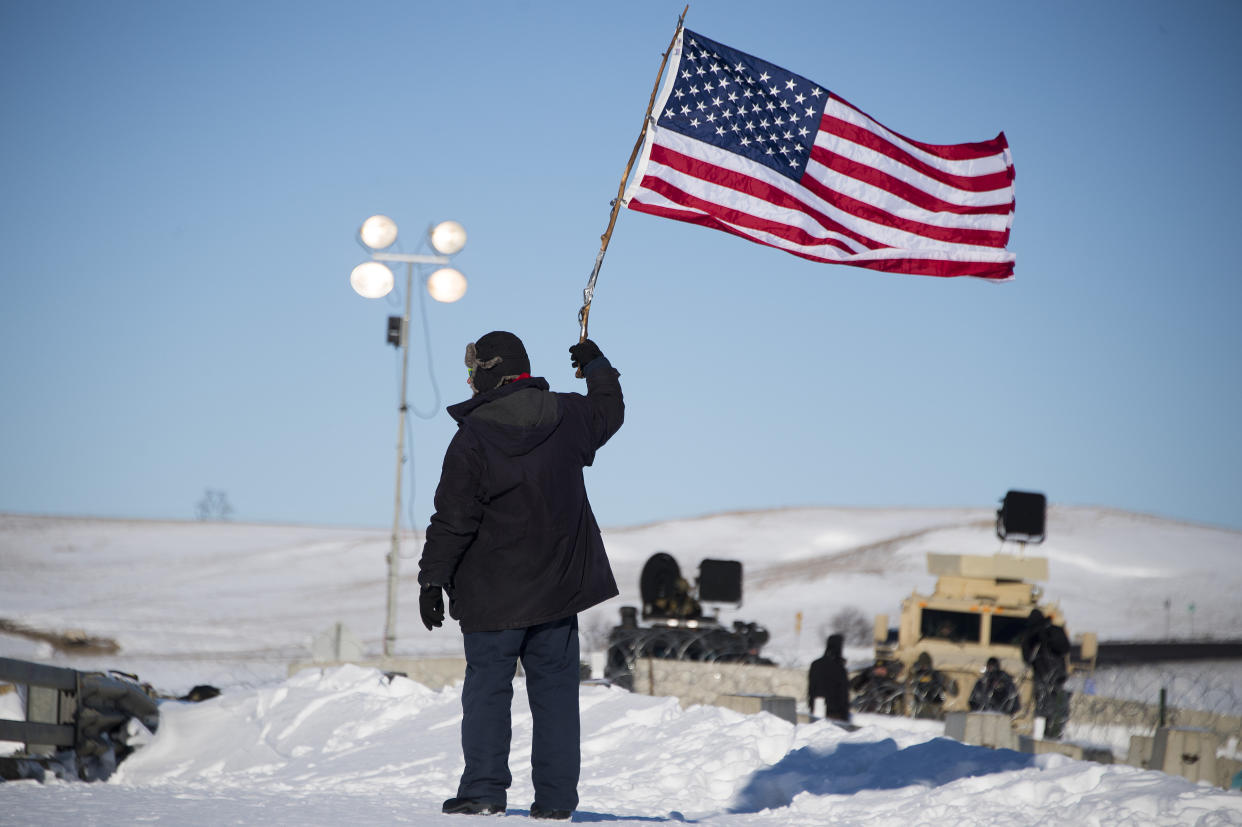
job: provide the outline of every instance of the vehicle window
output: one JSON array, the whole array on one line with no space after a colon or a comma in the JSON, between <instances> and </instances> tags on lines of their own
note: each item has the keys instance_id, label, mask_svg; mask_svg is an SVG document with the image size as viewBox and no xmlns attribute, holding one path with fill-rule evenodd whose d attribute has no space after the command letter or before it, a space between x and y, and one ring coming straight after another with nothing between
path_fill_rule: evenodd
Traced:
<instances>
[{"instance_id":1,"label":"vehicle window","mask_svg":"<svg viewBox=\"0 0 1242 827\"><path fill-rule=\"evenodd\" d=\"M976 643L980 642L981 626L981 616L975 613L930 609L923 609L920 630L921 637L958 642L969 642Z\"/></svg>"},{"instance_id":2,"label":"vehicle window","mask_svg":"<svg viewBox=\"0 0 1242 827\"><path fill-rule=\"evenodd\" d=\"M1023 632L1027 624L1027 616L1007 616L998 614L992 616L991 627L991 643L1005 645L1020 645Z\"/></svg>"}]
</instances>

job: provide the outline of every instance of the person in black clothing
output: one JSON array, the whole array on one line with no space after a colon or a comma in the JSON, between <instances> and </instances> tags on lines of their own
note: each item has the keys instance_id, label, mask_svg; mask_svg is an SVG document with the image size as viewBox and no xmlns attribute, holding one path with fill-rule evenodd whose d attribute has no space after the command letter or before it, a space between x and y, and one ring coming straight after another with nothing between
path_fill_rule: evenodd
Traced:
<instances>
[{"instance_id":1,"label":"person in black clothing","mask_svg":"<svg viewBox=\"0 0 1242 827\"><path fill-rule=\"evenodd\" d=\"M1021 643L1023 659L1032 669L1034 686L1035 714L1046 718L1045 737L1053 739L1060 738L1068 718L1069 698L1063 687L1068 675L1067 659L1071 646L1063 628L1055 625L1038 608L1030 612Z\"/></svg>"},{"instance_id":2,"label":"person in black clothing","mask_svg":"<svg viewBox=\"0 0 1242 827\"><path fill-rule=\"evenodd\" d=\"M834 720L850 722L849 678L842 652L844 640L842 634L833 634L828 637L824 655L811 664L808 676L808 703L813 713L816 699L822 697L825 701L825 717Z\"/></svg>"},{"instance_id":3,"label":"person in black clothing","mask_svg":"<svg viewBox=\"0 0 1242 827\"><path fill-rule=\"evenodd\" d=\"M535 794L531 817L568 819L577 805L580 756L578 613L619 594L585 488L582 470L623 423L624 406L618 373L589 338L571 347L572 363L586 379L587 395L551 392L545 379L530 376L530 363L522 341L512 333L495 330L466 347L466 364L474 398L447 408L459 427L448 447L419 566L420 613L428 631L443 624L443 593L449 594L449 614L461 624L467 665L462 694L462 743L465 765L455 797L444 802L445 813L495 813L506 811L509 772L512 684L519 658L524 669L533 722L532 778Z\"/></svg>"},{"instance_id":4,"label":"person in black clothing","mask_svg":"<svg viewBox=\"0 0 1242 827\"><path fill-rule=\"evenodd\" d=\"M921 652L910 672L908 683L908 694L913 715L919 718L943 718L943 706L946 694L957 695L958 687L957 682L934 668L930 654L926 652Z\"/></svg>"},{"instance_id":5,"label":"person in black clothing","mask_svg":"<svg viewBox=\"0 0 1242 827\"><path fill-rule=\"evenodd\" d=\"M850 680L850 689L856 693L851 705L856 711L889 714L901 714L904 710L903 702L904 690L899 678L902 667L900 661L878 661L874 664L860 671Z\"/></svg>"},{"instance_id":6,"label":"person in black clothing","mask_svg":"<svg viewBox=\"0 0 1242 827\"><path fill-rule=\"evenodd\" d=\"M970 711L999 712L1012 715L1017 712L1019 705L1019 698L1016 686L1011 676L1001 668L999 660L991 656L987 661L984 673L976 682L968 699Z\"/></svg>"}]
</instances>

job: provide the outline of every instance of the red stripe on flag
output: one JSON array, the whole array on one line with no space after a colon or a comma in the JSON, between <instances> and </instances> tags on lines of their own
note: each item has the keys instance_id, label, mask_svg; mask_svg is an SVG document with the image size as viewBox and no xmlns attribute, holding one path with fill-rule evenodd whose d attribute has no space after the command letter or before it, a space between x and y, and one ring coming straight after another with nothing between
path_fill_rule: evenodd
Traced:
<instances>
[{"instance_id":1,"label":"red stripe on flag","mask_svg":"<svg viewBox=\"0 0 1242 827\"><path fill-rule=\"evenodd\" d=\"M876 249L888 246L841 223L783 190L739 172L688 156L656 143L651 152L652 159L679 172L732 190L770 204L803 213L827 230L840 233L865 246ZM886 211L833 190L808 174L798 183L805 189L837 208L860 219L942 243L1004 248L1010 232L938 226L898 217ZM814 238L795 228L789 228L803 235L790 234L781 222L754 226L800 244L806 244L805 238ZM724 209L711 202L700 201L695 206L706 213ZM727 218L731 223L748 224L736 214ZM663 192L671 200L678 200Z\"/></svg>"},{"instance_id":2,"label":"red stripe on flag","mask_svg":"<svg viewBox=\"0 0 1242 827\"><path fill-rule=\"evenodd\" d=\"M963 161L983 159L1000 155L1009 146L1003 130L996 138L985 141L943 145L929 143L916 140L880 124L877 120L837 95L830 93L829 102L834 101L857 113L878 127L916 147L946 160Z\"/></svg>"},{"instance_id":3,"label":"red stripe on flag","mask_svg":"<svg viewBox=\"0 0 1242 827\"><path fill-rule=\"evenodd\" d=\"M747 234L710 216L695 211L674 209L645 203L636 198L629 201L628 208L635 211L698 225L729 233L752 242L772 247L814 262L858 266L883 272L941 277L945 278L967 276L996 280L1008 279L1013 277L1013 263L968 262L918 258L898 258L874 260L832 259L779 246Z\"/></svg>"},{"instance_id":4,"label":"red stripe on flag","mask_svg":"<svg viewBox=\"0 0 1242 827\"><path fill-rule=\"evenodd\" d=\"M797 227L759 218L749 213L723 207L719 204L701 199L688 193L663 179L648 174L642 181L643 187L712 220L710 225L733 232L736 226L745 227L754 231L767 233L787 241L792 245L803 246L829 245L840 249L849 255L856 252L843 242L836 239L816 237ZM874 248L876 244L872 243L865 246ZM743 236L755 240L751 235ZM693 223L707 224L697 221Z\"/></svg>"},{"instance_id":5,"label":"red stripe on flag","mask_svg":"<svg viewBox=\"0 0 1242 827\"><path fill-rule=\"evenodd\" d=\"M832 116L824 115L821 119L820 130L865 147L884 155L899 164L914 170L933 179L962 190L974 192L988 192L1009 187L1014 179L1012 165L1005 170L977 176L968 176L949 173L934 167L873 132Z\"/></svg>"},{"instance_id":6,"label":"red stripe on flag","mask_svg":"<svg viewBox=\"0 0 1242 827\"><path fill-rule=\"evenodd\" d=\"M853 198L831 188L807 172L800 182L804 187L832 205L861 219L936 241L947 243L1004 248L1009 231L1002 232L958 227L942 227L899 217L882 209Z\"/></svg>"},{"instance_id":7,"label":"red stripe on flag","mask_svg":"<svg viewBox=\"0 0 1242 827\"><path fill-rule=\"evenodd\" d=\"M811 158L831 170L883 190L911 204L927 211L949 213L959 215L1006 215L1013 211L1013 202L991 205L967 206L943 200L914 185L871 166L861 163L818 146L813 146L811 152Z\"/></svg>"},{"instance_id":8,"label":"red stripe on flag","mask_svg":"<svg viewBox=\"0 0 1242 827\"><path fill-rule=\"evenodd\" d=\"M968 276L996 280L1005 280L1013 277L1014 265L1010 262L998 263L994 262L954 261L940 259L902 258L880 260L862 260L830 263L844 263L886 272L942 277L951 277Z\"/></svg>"},{"instance_id":9,"label":"red stripe on flag","mask_svg":"<svg viewBox=\"0 0 1242 827\"><path fill-rule=\"evenodd\" d=\"M828 231L839 233L866 247L873 249L886 246L843 225L786 192L767 183L736 171L688 156L657 143L651 150L651 159L684 174L736 191L748 197L806 215ZM746 215L747 220L752 221L755 229L762 229L800 244L808 243L804 239L812 239L817 243L825 243L800 229L781 222L765 221ZM717 203L700 200L682 192L684 198L695 198L698 207L704 211L726 215L732 223L745 224L744 214L725 208ZM661 180L649 175L642 180L642 186L650 188L650 181ZM664 192L660 192L671 200L679 200ZM794 230L801 236L795 237Z\"/></svg>"}]
</instances>

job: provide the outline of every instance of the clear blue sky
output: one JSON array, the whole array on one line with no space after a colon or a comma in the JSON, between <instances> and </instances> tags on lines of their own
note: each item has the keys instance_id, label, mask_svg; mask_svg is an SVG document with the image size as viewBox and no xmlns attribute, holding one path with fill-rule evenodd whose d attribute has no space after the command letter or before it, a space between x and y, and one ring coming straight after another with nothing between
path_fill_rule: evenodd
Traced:
<instances>
[{"instance_id":1,"label":"clear blue sky","mask_svg":"<svg viewBox=\"0 0 1242 827\"><path fill-rule=\"evenodd\" d=\"M225 490L239 520L385 526L391 519L400 361L383 336L390 304L356 297L347 274L364 256L353 235L366 216L381 211L397 220L407 252L430 223L451 218L466 225L470 242L456 260L471 282L462 302L426 307L440 413L413 423L413 525L424 526L452 424L441 408L465 397L463 345L492 328L516 331L556 390L577 389L565 350L577 337L576 313L619 180L682 3L146 2L62 2L0 3L0 395L0 511L188 519L206 488ZM1241 267L1237 253L1242 194L1242 6L1240 2L840 3L693 3L687 26L819 82L894 129L919 140L951 144L1007 134L1017 169L1016 280L1007 284L890 275L811 262L691 225L623 211L600 277L590 332L623 373L628 422L587 475L599 521L612 526L732 509L801 505L991 505L1010 487L1045 491L1053 503L1102 505L1242 528ZM410 403L425 411L435 403L421 321L415 321Z\"/></svg>"}]
</instances>

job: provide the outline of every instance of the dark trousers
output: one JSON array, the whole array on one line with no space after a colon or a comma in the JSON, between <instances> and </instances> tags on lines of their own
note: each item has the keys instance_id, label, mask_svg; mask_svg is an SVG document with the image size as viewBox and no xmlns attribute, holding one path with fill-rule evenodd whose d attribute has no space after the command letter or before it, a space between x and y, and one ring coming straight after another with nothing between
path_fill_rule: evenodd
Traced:
<instances>
[{"instance_id":1,"label":"dark trousers","mask_svg":"<svg viewBox=\"0 0 1242 827\"><path fill-rule=\"evenodd\" d=\"M578 803L577 788L580 765L579 666L578 622L575 616L523 629L467 633L463 636L467 666L462 695L462 743L465 766L456 796L506 805L506 793L512 779L508 764L511 735L512 683L519 658L525 671L528 696L533 720L532 775L536 803L547 809L575 809Z\"/></svg>"},{"instance_id":2,"label":"dark trousers","mask_svg":"<svg viewBox=\"0 0 1242 827\"><path fill-rule=\"evenodd\" d=\"M1046 717L1044 738L1057 739L1061 737L1068 719L1070 698L1064 687L1064 677L1056 673L1041 675L1037 673L1034 678L1035 715Z\"/></svg>"}]
</instances>

